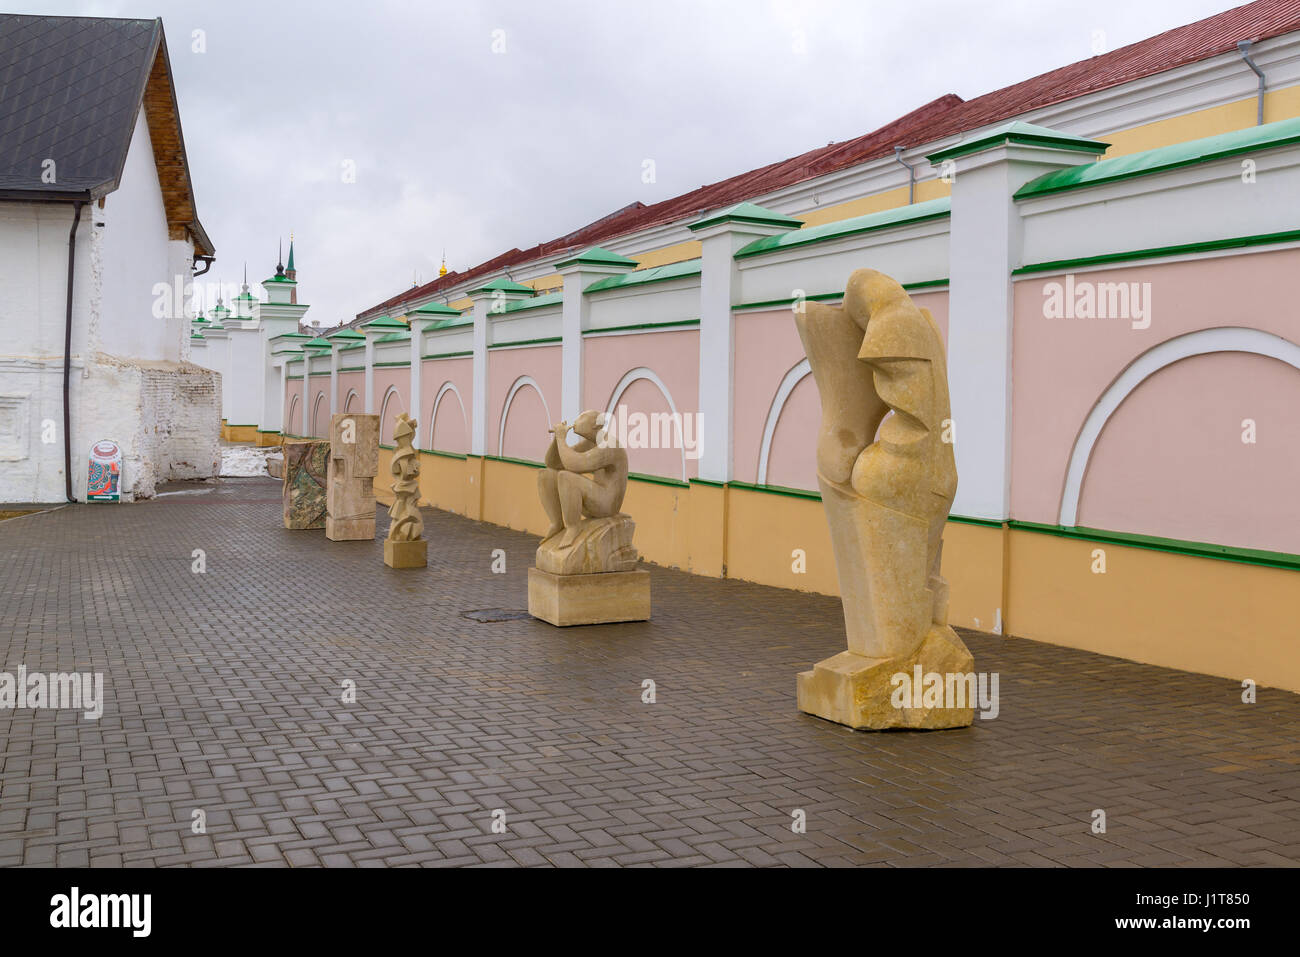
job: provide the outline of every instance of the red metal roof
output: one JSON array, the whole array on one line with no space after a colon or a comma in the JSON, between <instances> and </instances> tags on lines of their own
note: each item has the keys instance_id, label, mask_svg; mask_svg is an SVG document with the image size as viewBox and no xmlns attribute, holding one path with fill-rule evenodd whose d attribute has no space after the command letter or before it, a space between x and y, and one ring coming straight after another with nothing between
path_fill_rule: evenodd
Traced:
<instances>
[{"instance_id":1,"label":"red metal roof","mask_svg":"<svg viewBox=\"0 0 1300 957\"><path fill-rule=\"evenodd\" d=\"M819 148L648 206L636 202L558 239L524 250L514 249L471 268L404 291L365 311L357 318L403 310L406 303L419 303L467 280L722 207L892 153L894 145L916 146L1016 117L1024 113L1235 50L1238 40L1262 40L1300 29L1300 0L1259 0L1126 46L1049 72L968 101L949 93L861 137Z\"/></svg>"}]
</instances>

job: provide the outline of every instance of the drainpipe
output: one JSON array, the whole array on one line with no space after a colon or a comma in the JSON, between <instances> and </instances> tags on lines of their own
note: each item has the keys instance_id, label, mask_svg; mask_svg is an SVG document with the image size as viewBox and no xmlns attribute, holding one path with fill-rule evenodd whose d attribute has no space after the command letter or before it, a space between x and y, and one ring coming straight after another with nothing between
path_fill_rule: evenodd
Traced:
<instances>
[{"instance_id":1,"label":"drainpipe","mask_svg":"<svg viewBox=\"0 0 1300 957\"><path fill-rule=\"evenodd\" d=\"M908 187L909 193L908 204L911 205L914 199L915 176L916 164L909 164L902 159L902 155L904 147L895 145L894 150L895 158L897 162L905 167L909 172L909 180Z\"/></svg>"},{"instance_id":2,"label":"drainpipe","mask_svg":"<svg viewBox=\"0 0 1300 957\"><path fill-rule=\"evenodd\" d=\"M67 276L64 363L62 389L65 456L65 494L68 502L75 502L72 484L72 453L70 423L70 398L71 352L75 256L75 242L83 205L83 201L75 201L74 214L70 232Z\"/></svg>"},{"instance_id":3,"label":"drainpipe","mask_svg":"<svg viewBox=\"0 0 1300 957\"><path fill-rule=\"evenodd\" d=\"M1250 69L1258 76L1257 125L1262 125L1264 121L1264 101L1266 86L1266 78L1263 72L1252 59L1249 53L1253 40L1238 41L1237 48L1241 56Z\"/></svg>"}]
</instances>

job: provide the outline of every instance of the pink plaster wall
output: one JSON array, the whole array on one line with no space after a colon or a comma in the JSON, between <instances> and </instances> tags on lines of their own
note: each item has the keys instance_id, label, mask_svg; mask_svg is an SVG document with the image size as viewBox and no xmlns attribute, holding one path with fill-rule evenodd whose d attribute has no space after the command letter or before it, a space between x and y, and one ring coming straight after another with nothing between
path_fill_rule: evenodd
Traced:
<instances>
[{"instance_id":1,"label":"pink plaster wall","mask_svg":"<svg viewBox=\"0 0 1300 957\"><path fill-rule=\"evenodd\" d=\"M615 336L592 337L584 340L584 409L606 410L619 383L627 372L644 367L654 372L665 385L679 413L696 415L699 410L699 376L698 330L682 330ZM683 449L629 448L629 467L632 471L682 480ZM621 396L618 404L627 408L628 413L640 412L646 415L671 412L668 400L649 379L639 379L632 383ZM686 478L698 476L698 459L688 457L685 461Z\"/></svg>"},{"instance_id":2,"label":"pink plaster wall","mask_svg":"<svg viewBox=\"0 0 1300 957\"><path fill-rule=\"evenodd\" d=\"M301 380L289 380L289 387L297 386L296 390L290 388L287 400L288 411L285 421L284 433L297 436L303 434L302 426Z\"/></svg>"},{"instance_id":3,"label":"pink plaster wall","mask_svg":"<svg viewBox=\"0 0 1300 957\"><path fill-rule=\"evenodd\" d=\"M805 357L795 326L792 310L788 307L769 311L742 313L736 317L734 455L736 480L757 483L764 428L780 385L787 373ZM820 400L811 376L803 377L780 412L769 454L766 484L816 490L815 450L821 415ZM912 301L919 307L930 309L946 344L948 327L948 295L946 289L911 294Z\"/></svg>"},{"instance_id":4,"label":"pink plaster wall","mask_svg":"<svg viewBox=\"0 0 1300 957\"><path fill-rule=\"evenodd\" d=\"M421 371L421 402L420 433L424 440L421 447L462 454L469 452L472 423L473 371L472 357L462 357L450 359L426 360ZM438 407L436 420L432 421L434 403L443 386L450 382L457 391L446 393Z\"/></svg>"},{"instance_id":5,"label":"pink plaster wall","mask_svg":"<svg viewBox=\"0 0 1300 957\"><path fill-rule=\"evenodd\" d=\"M364 412L365 407L364 396L364 387L365 381L363 372L340 372L338 376L338 398L340 405L339 411ZM349 392L354 390L357 394L350 409L347 404Z\"/></svg>"},{"instance_id":6,"label":"pink plaster wall","mask_svg":"<svg viewBox=\"0 0 1300 957\"><path fill-rule=\"evenodd\" d=\"M309 434L314 437L324 437L328 435L331 417L330 400L328 392L328 388L320 389L312 385L312 408L308 421L310 429Z\"/></svg>"},{"instance_id":7,"label":"pink plaster wall","mask_svg":"<svg viewBox=\"0 0 1300 957\"><path fill-rule=\"evenodd\" d=\"M561 350L558 344L535 347L491 350L488 355L488 401L486 451L491 454L537 461L542 461L550 440L548 429L561 418ZM511 404L502 436L502 414L511 389L521 376L529 376L541 390L525 384L520 388Z\"/></svg>"},{"instance_id":8,"label":"pink plaster wall","mask_svg":"<svg viewBox=\"0 0 1300 957\"><path fill-rule=\"evenodd\" d=\"M788 398L777 422L772 441L765 484L817 491L816 450L821 418L820 398L813 378L810 374L803 377Z\"/></svg>"},{"instance_id":9,"label":"pink plaster wall","mask_svg":"<svg viewBox=\"0 0 1300 957\"><path fill-rule=\"evenodd\" d=\"M1011 512L1014 519L1052 524L1057 523L1069 458L1083 421L1106 389L1133 360L1158 344L1195 330L1234 326L1256 328L1295 341L1293 276L1300 272L1300 250L1283 250L1166 264L1143 264L1076 275L1076 281L1151 283L1151 327L1135 330L1126 319L1048 319L1043 317L1044 285L1064 278L1056 275L1019 281L1014 285L1013 380ZM1208 477L1203 474L1183 474L1162 489L1170 508L1190 510ZM1190 402L1200 390L1219 395L1256 394L1239 375L1246 367L1229 363L1221 367L1235 377L1227 382L1199 381L1183 399ZM1093 497L1091 513L1117 521L1128 512L1116 503L1104 505ZM1211 524L1199 532L1179 522L1184 534L1152 533L1205 541ZM1264 531L1240 526L1232 545L1260 539ZM1293 446L1292 473L1300 463L1300 446ZM960 441L960 408L953 409ZM1180 375L1169 381L1186 386ZM1210 364L1189 367L1199 373ZM1121 494L1120 488L1111 485L1111 494Z\"/></svg>"},{"instance_id":10,"label":"pink plaster wall","mask_svg":"<svg viewBox=\"0 0 1300 957\"><path fill-rule=\"evenodd\" d=\"M393 435L396 417L402 413L409 411L407 404L410 388L410 373L408 367L383 367L374 370L373 383L374 395L373 410L380 415L380 443L389 445L393 444ZM390 389L393 393L389 399Z\"/></svg>"},{"instance_id":11,"label":"pink plaster wall","mask_svg":"<svg viewBox=\"0 0 1300 957\"><path fill-rule=\"evenodd\" d=\"M1077 523L1083 526L1300 554L1300 371L1277 359L1246 353L1217 353L1183 359L1159 370L1137 387L1110 417L1093 450L1083 484ZM1242 422L1255 420L1255 443L1244 443Z\"/></svg>"}]
</instances>

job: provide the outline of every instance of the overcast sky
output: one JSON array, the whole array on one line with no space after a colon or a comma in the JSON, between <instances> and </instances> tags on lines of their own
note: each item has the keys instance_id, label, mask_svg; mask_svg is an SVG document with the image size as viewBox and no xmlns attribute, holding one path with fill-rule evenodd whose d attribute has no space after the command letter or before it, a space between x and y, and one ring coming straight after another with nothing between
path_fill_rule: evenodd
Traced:
<instances>
[{"instance_id":1,"label":"overcast sky","mask_svg":"<svg viewBox=\"0 0 1300 957\"><path fill-rule=\"evenodd\" d=\"M202 0L9 0L11 12L164 18L200 218L218 250L211 277L237 282L245 260L253 283L274 273L277 238L295 232L300 301L313 305L306 318L330 327L419 281L434 279L444 248L449 268L463 269L510 249L553 239L638 199L648 204L827 143L856 137L948 91L967 99L1092 55L1095 30L1110 50L1240 4L1221 0L936 0L885 3L860 0L588 0L519 0L515 2ZM643 162L655 161L655 183L642 182ZM193 52L195 30L203 31L204 52ZM343 182L347 161L355 164L355 182Z\"/></svg>"}]
</instances>

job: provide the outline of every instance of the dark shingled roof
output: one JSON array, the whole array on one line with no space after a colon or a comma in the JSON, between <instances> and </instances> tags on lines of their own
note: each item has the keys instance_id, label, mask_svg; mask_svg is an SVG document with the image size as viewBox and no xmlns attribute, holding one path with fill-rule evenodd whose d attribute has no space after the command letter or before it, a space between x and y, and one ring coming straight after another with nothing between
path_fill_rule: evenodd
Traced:
<instances>
[{"instance_id":1,"label":"dark shingled roof","mask_svg":"<svg viewBox=\"0 0 1300 957\"><path fill-rule=\"evenodd\" d=\"M147 91L176 112L161 20L42 16L0 14L0 198L65 200L98 198L118 188L134 128ZM155 163L171 169L181 192L191 194L178 115L168 119L174 144L155 143ZM191 230L198 252L211 254L211 245L192 211L192 195L187 195L182 225ZM48 159L54 161L55 182L42 182ZM159 110L150 114L151 135L158 136L153 122Z\"/></svg>"}]
</instances>

